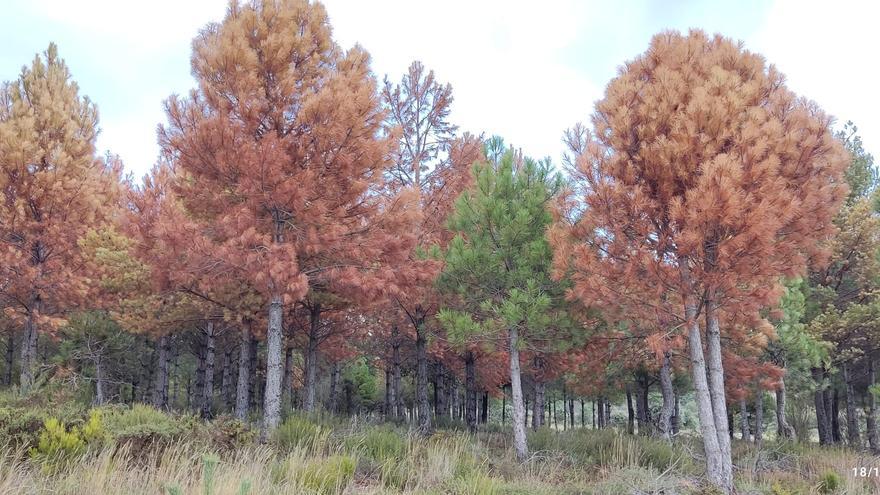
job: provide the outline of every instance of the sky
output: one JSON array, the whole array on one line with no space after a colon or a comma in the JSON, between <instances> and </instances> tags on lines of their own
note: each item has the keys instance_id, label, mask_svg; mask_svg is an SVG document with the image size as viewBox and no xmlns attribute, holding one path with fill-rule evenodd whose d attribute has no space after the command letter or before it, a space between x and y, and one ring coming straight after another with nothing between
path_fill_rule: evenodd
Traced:
<instances>
[{"instance_id":1,"label":"sky","mask_svg":"<svg viewBox=\"0 0 880 495\"><path fill-rule=\"evenodd\" d=\"M841 125L849 119L857 123L867 151L880 155L880 98L876 95L880 65L875 62L880 43L876 31L880 8L869 1L743 0L736 1L656 0L545 0L541 1L491 0L325 0L336 41L346 49L358 42L370 52L376 77L398 81L413 59L434 70L438 80L452 84L454 100L451 119L462 131L500 135L528 155L559 162L564 150L561 139L564 130L579 121L588 122L594 105L620 66L646 49L652 36L662 30L699 28L743 41L747 49L762 54L786 75L790 89L815 101ZM99 150L118 154L136 178L148 172L158 155L156 127L165 120L162 103L169 95L187 93L195 84L190 74L191 39L208 23L222 20L227 0L0 0L0 81L16 79L22 67L54 41L83 93L97 103L100 114Z\"/></svg>"}]
</instances>

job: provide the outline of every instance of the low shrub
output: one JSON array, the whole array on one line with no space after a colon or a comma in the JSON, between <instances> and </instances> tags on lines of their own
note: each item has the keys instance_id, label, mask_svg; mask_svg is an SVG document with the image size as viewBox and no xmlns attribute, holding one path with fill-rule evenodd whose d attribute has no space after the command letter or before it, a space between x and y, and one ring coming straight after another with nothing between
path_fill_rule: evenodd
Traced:
<instances>
[{"instance_id":1,"label":"low shrub","mask_svg":"<svg viewBox=\"0 0 880 495\"><path fill-rule=\"evenodd\" d=\"M316 453L323 450L329 444L330 429L316 423L305 417L297 415L292 415L286 420L273 432L272 439L274 444L279 450L286 451L290 451L294 449L304 449L310 453Z\"/></svg>"},{"instance_id":2,"label":"low shrub","mask_svg":"<svg viewBox=\"0 0 880 495\"><path fill-rule=\"evenodd\" d=\"M297 469L295 476L298 485L321 495L328 495L341 494L353 479L356 467L356 461L353 457L344 455L334 455L329 457L311 459Z\"/></svg>"}]
</instances>

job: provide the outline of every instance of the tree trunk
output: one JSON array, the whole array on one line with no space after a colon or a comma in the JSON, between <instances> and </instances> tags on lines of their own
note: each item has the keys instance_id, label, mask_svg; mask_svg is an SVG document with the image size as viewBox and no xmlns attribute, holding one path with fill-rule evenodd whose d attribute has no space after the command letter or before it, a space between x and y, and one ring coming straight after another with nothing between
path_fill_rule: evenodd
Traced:
<instances>
[{"instance_id":1,"label":"tree trunk","mask_svg":"<svg viewBox=\"0 0 880 495\"><path fill-rule=\"evenodd\" d=\"M196 413L201 413L204 395L205 375L205 367L206 349L203 341L199 341L198 362L196 373L195 387L191 387L189 401L191 407Z\"/></svg>"},{"instance_id":2,"label":"tree trunk","mask_svg":"<svg viewBox=\"0 0 880 495\"><path fill-rule=\"evenodd\" d=\"M535 430L541 427L545 424L544 411L543 407L545 398L545 384L536 377L534 385L534 395L532 405L533 410L532 427Z\"/></svg>"},{"instance_id":3,"label":"tree trunk","mask_svg":"<svg viewBox=\"0 0 880 495\"><path fill-rule=\"evenodd\" d=\"M158 409L167 409L168 405L168 371L169 337L166 335L162 335L157 342L157 350L158 360L156 368L154 386L153 390L152 405Z\"/></svg>"},{"instance_id":4,"label":"tree trunk","mask_svg":"<svg viewBox=\"0 0 880 495\"><path fill-rule=\"evenodd\" d=\"M518 333L517 328L513 327L508 330L510 349L509 355L510 359L510 369L511 387L513 407L513 421L514 447L517 459L521 462L525 460L528 456L528 451L524 421L525 410L523 400L519 354L518 349Z\"/></svg>"},{"instance_id":5,"label":"tree trunk","mask_svg":"<svg viewBox=\"0 0 880 495\"><path fill-rule=\"evenodd\" d=\"M472 433L476 431L477 423L476 384L475 359L472 353L468 352L465 358L465 421L468 428Z\"/></svg>"},{"instance_id":6,"label":"tree trunk","mask_svg":"<svg viewBox=\"0 0 880 495\"><path fill-rule=\"evenodd\" d=\"M602 423L607 428L611 428L611 402L608 401L608 397L602 397L603 401L605 405L605 418Z\"/></svg>"},{"instance_id":7,"label":"tree trunk","mask_svg":"<svg viewBox=\"0 0 880 495\"><path fill-rule=\"evenodd\" d=\"M294 367L294 349L291 340L289 335L285 351L284 368L284 375L282 383L282 408L287 409L292 409L293 405L293 391Z\"/></svg>"},{"instance_id":8,"label":"tree trunk","mask_svg":"<svg viewBox=\"0 0 880 495\"><path fill-rule=\"evenodd\" d=\"M756 446L761 447L763 439L763 402L764 390L758 387L755 392L755 400L754 404L755 410L755 431L754 435Z\"/></svg>"},{"instance_id":9,"label":"tree trunk","mask_svg":"<svg viewBox=\"0 0 880 495\"><path fill-rule=\"evenodd\" d=\"M832 394L831 390L826 397L826 404L829 402L828 399L830 395L830 402L832 434L832 440L836 443L841 443L842 439L840 428L839 415L839 390L835 387Z\"/></svg>"},{"instance_id":10,"label":"tree trunk","mask_svg":"<svg viewBox=\"0 0 880 495\"><path fill-rule=\"evenodd\" d=\"M659 373L660 379L660 386L662 398L662 405L659 413L658 426L659 434L661 438L668 440L672 439L672 418L674 413L675 401L675 393L672 382L671 363L671 356L669 351L665 351Z\"/></svg>"},{"instance_id":11,"label":"tree trunk","mask_svg":"<svg viewBox=\"0 0 880 495\"><path fill-rule=\"evenodd\" d=\"M396 325L392 327L392 392L391 399L392 407L394 411L393 415L397 418L402 419L404 415L403 399L401 393L401 363L399 333L398 327Z\"/></svg>"},{"instance_id":12,"label":"tree trunk","mask_svg":"<svg viewBox=\"0 0 880 495\"><path fill-rule=\"evenodd\" d=\"M32 311L28 313L24 326L24 331L23 340L21 348L20 367L20 389L22 395L27 395L31 390L34 384L36 368L38 329L33 314L34 310L39 310L39 298L37 297L34 302L35 307Z\"/></svg>"},{"instance_id":13,"label":"tree trunk","mask_svg":"<svg viewBox=\"0 0 880 495\"><path fill-rule=\"evenodd\" d=\"M8 386L13 385L12 378L13 376L14 360L15 332L13 328L8 329L6 353L6 367L4 383Z\"/></svg>"},{"instance_id":14,"label":"tree trunk","mask_svg":"<svg viewBox=\"0 0 880 495\"><path fill-rule=\"evenodd\" d=\"M597 427L596 414L596 400L594 399L591 403L592 424L592 428L594 431Z\"/></svg>"},{"instance_id":15,"label":"tree trunk","mask_svg":"<svg viewBox=\"0 0 880 495\"><path fill-rule=\"evenodd\" d=\"M334 361L331 366L330 387L328 402L328 412L335 414L337 411L337 399L339 383L339 363Z\"/></svg>"},{"instance_id":16,"label":"tree trunk","mask_svg":"<svg viewBox=\"0 0 880 495\"><path fill-rule=\"evenodd\" d=\"M733 471L731 447L731 438L727 423L727 411L720 331L720 327L714 295L710 293L708 300L705 306L706 320L707 349L709 357L708 364L708 372L709 387L712 409L715 419L719 447L722 455L721 462L723 484L722 489L729 493L733 490Z\"/></svg>"},{"instance_id":17,"label":"tree trunk","mask_svg":"<svg viewBox=\"0 0 880 495\"><path fill-rule=\"evenodd\" d=\"M635 433L635 416L632 395L631 386L628 382L625 386L626 399L627 407L627 433L631 435Z\"/></svg>"},{"instance_id":18,"label":"tree trunk","mask_svg":"<svg viewBox=\"0 0 880 495\"><path fill-rule=\"evenodd\" d=\"M239 345L238 373L236 390L235 411L235 417L242 421L247 420L250 393L249 389L250 381L250 364L252 357L250 352L251 344L250 322L245 322L241 329Z\"/></svg>"},{"instance_id":19,"label":"tree trunk","mask_svg":"<svg viewBox=\"0 0 880 495\"><path fill-rule=\"evenodd\" d=\"M646 375L638 379L638 393L636 402L636 406L638 430L639 435L647 436L650 432L650 419L648 407L648 400L650 384Z\"/></svg>"},{"instance_id":20,"label":"tree trunk","mask_svg":"<svg viewBox=\"0 0 880 495\"><path fill-rule=\"evenodd\" d=\"M855 394L853 385L851 379L851 374L849 368L849 363L844 363L842 366L843 377L845 385L845 398L847 433L848 444L852 447L857 449L861 447L861 442L858 417L855 401Z\"/></svg>"},{"instance_id":21,"label":"tree trunk","mask_svg":"<svg viewBox=\"0 0 880 495\"><path fill-rule=\"evenodd\" d=\"M573 430L575 427L574 403L575 402L573 398L569 397L569 408L570 426Z\"/></svg>"},{"instance_id":22,"label":"tree trunk","mask_svg":"<svg viewBox=\"0 0 880 495\"><path fill-rule=\"evenodd\" d=\"M680 401L679 394L673 390L674 398L674 412L671 420L671 424L672 436L675 436L679 434L681 424L680 407Z\"/></svg>"},{"instance_id":23,"label":"tree trunk","mask_svg":"<svg viewBox=\"0 0 880 495\"><path fill-rule=\"evenodd\" d=\"M679 265L682 281L686 287L685 296L685 310L689 352L690 356L695 399L697 406L701 434L707 466L706 474L709 482L729 494L732 490L731 484L727 480L724 469L724 456L720 443L719 436L726 437L727 431L723 435L719 435L713 410L713 404L706 372L706 363L703 351L702 337L697 319L697 304L691 291L690 272L687 259L679 259Z\"/></svg>"},{"instance_id":24,"label":"tree trunk","mask_svg":"<svg viewBox=\"0 0 880 495\"><path fill-rule=\"evenodd\" d=\"M260 405L259 394L259 385L260 381L259 370L258 342L255 335L251 332L250 336L249 351L250 359L248 364L249 390L249 409L257 411Z\"/></svg>"},{"instance_id":25,"label":"tree trunk","mask_svg":"<svg viewBox=\"0 0 880 495\"><path fill-rule=\"evenodd\" d=\"M306 412L314 412L316 401L317 367L317 355L318 339L320 327L320 317L322 310L320 304L316 304L310 310L308 341L306 347L304 381L302 399L302 409Z\"/></svg>"},{"instance_id":26,"label":"tree trunk","mask_svg":"<svg viewBox=\"0 0 880 495\"><path fill-rule=\"evenodd\" d=\"M435 392L435 414L439 421L446 416L448 408L446 401L447 394L445 388L447 382L446 371L442 362L438 362L436 367Z\"/></svg>"},{"instance_id":27,"label":"tree trunk","mask_svg":"<svg viewBox=\"0 0 880 495\"><path fill-rule=\"evenodd\" d=\"M775 392L776 400L777 437L788 439L794 438L795 434L793 427L787 422L787 418L785 410L786 404L786 391L783 377L780 381L779 386Z\"/></svg>"},{"instance_id":28,"label":"tree trunk","mask_svg":"<svg viewBox=\"0 0 880 495\"><path fill-rule=\"evenodd\" d=\"M880 454L880 435L877 428L877 403L876 394L874 390L876 386L876 365L873 356L868 355L868 372L869 386L867 395L866 420L866 431L871 452L875 454Z\"/></svg>"},{"instance_id":29,"label":"tree trunk","mask_svg":"<svg viewBox=\"0 0 880 495\"><path fill-rule=\"evenodd\" d=\"M740 421L741 425L741 437L744 442L751 442L751 436L749 424L748 410L746 398L742 397L739 402L740 402L740 409L741 417Z\"/></svg>"},{"instance_id":30,"label":"tree trunk","mask_svg":"<svg viewBox=\"0 0 880 495\"><path fill-rule=\"evenodd\" d=\"M216 341L216 334L213 320L208 320L206 324L205 366L204 373L204 382L202 402L201 415L204 418L211 418L213 405L214 387L215 355Z\"/></svg>"},{"instance_id":31,"label":"tree trunk","mask_svg":"<svg viewBox=\"0 0 880 495\"><path fill-rule=\"evenodd\" d=\"M488 424L489 404L489 397L488 392L484 391L482 395L481 406L481 415L480 419L482 424Z\"/></svg>"},{"instance_id":32,"label":"tree trunk","mask_svg":"<svg viewBox=\"0 0 880 495\"><path fill-rule=\"evenodd\" d=\"M225 346L223 359L221 383L221 394L224 411L234 410L234 398L232 394L233 387L232 384L232 368L233 364L232 349L227 343Z\"/></svg>"},{"instance_id":33,"label":"tree trunk","mask_svg":"<svg viewBox=\"0 0 880 495\"><path fill-rule=\"evenodd\" d=\"M831 443L830 420L828 417L825 405L824 392L824 379L822 370L819 368L812 368L811 373L818 387L814 394L814 404L816 412L817 422L817 426L820 444L826 445Z\"/></svg>"},{"instance_id":34,"label":"tree trunk","mask_svg":"<svg viewBox=\"0 0 880 495\"><path fill-rule=\"evenodd\" d=\"M418 431L423 435L429 435L432 429L431 420L431 412L428 397L427 341L425 321L423 316L419 316L415 322L416 338L416 355L417 361L416 384L416 399L418 415Z\"/></svg>"},{"instance_id":35,"label":"tree trunk","mask_svg":"<svg viewBox=\"0 0 880 495\"><path fill-rule=\"evenodd\" d=\"M390 421L393 417L392 406L393 402L391 398L391 377L392 373L390 367L386 363L385 374L385 387L384 402L383 413L386 421Z\"/></svg>"},{"instance_id":36,"label":"tree trunk","mask_svg":"<svg viewBox=\"0 0 880 495\"><path fill-rule=\"evenodd\" d=\"M96 400L95 398L96 405L103 405L106 401L106 384L103 359L103 356L98 355L94 360L96 376Z\"/></svg>"},{"instance_id":37,"label":"tree trunk","mask_svg":"<svg viewBox=\"0 0 880 495\"><path fill-rule=\"evenodd\" d=\"M581 398L580 401L581 421L581 428L585 428L586 425L585 420L585 403L583 398Z\"/></svg>"},{"instance_id":38,"label":"tree trunk","mask_svg":"<svg viewBox=\"0 0 880 495\"><path fill-rule=\"evenodd\" d=\"M281 416L281 388L283 376L283 302L280 294L274 294L269 305L268 324L266 339L267 344L266 353L266 374L265 378L263 423L261 433L261 440L265 442L272 430L276 428L280 422Z\"/></svg>"}]
</instances>

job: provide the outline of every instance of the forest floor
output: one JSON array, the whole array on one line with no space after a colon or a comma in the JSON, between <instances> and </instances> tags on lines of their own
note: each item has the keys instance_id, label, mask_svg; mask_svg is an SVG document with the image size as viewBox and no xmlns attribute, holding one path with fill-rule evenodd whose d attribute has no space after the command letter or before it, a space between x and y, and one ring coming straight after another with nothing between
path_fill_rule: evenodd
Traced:
<instances>
[{"instance_id":1,"label":"forest floor","mask_svg":"<svg viewBox=\"0 0 880 495\"><path fill-rule=\"evenodd\" d=\"M225 416L206 422L190 416L166 414L145 406L114 406L91 410L73 404L35 405L0 402L0 437L6 445L0 449L0 494L166 494L171 495L324 494L627 494L713 494L702 477L701 452L698 440L685 434L670 444L659 439L629 435L613 429L576 428L565 431L543 429L529 433L530 460L522 464L515 461L507 428L489 425L473 436L456 425L440 426L430 438L419 437L402 424L384 424L370 418L290 415L266 443L260 444L254 428ZM851 494L880 494L880 477L855 475L852 468L880 466L880 459L852 450L770 441L761 446L737 441L734 445L737 493L783 495L824 493Z\"/></svg>"}]
</instances>

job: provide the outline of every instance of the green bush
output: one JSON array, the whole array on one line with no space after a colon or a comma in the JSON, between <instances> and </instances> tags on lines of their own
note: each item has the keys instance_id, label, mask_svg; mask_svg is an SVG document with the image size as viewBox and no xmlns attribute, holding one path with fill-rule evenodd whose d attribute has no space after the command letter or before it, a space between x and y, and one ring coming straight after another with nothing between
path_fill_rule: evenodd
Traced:
<instances>
[{"instance_id":1,"label":"green bush","mask_svg":"<svg viewBox=\"0 0 880 495\"><path fill-rule=\"evenodd\" d=\"M827 494L831 494L838 490L842 483L841 476L837 473L829 470L822 475L817 486L818 493Z\"/></svg>"},{"instance_id":2,"label":"green bush","mask_svg":"<svg viewBox=\"0 0 880 495\"><path fill-rule=\"evenodd\" d=\"M296 477L301 486L322 495L341 494L353 479L357 462L353 457L342 455L335 455L325 458L316 458L308 461L297 470Z\"/></svg>"},{"instance_id":3,"label":"green bush","mask_svg":"<svg viewBox=\"0 0 880 495\"><path fill-rule=\"evenodd\" d=\"M304 449L311 453L315 453L327 446L330 433L330 429L316 423L307 418L296 415L292 415L279 426L273 433L272 439L277 448L283 451L288 451L299 448Z\"/></svg>"},{"instance_id":4,"label":"green bush","mask_svg":"<svg viewBox=\"0 0 880 495\"><path fill-rule=\"evenodd\" d=\"M527 441L530 450L535 451L542 451L559 450L559 439L555 432L545 426L535 431L528 432Z\"/></svg>"},{"instance_id":5,"label":"green bush","mask_svg":"<svg viewBox=\"0 0 880 495\"><path fill-rule=\"evenodd\" d=\"M115 409L107 413L104 422L107 435L119 445L127 447L133 458L137 458L154 449L161 449L182 436L186 429L182 421L149 406L136 404L129 409Z\"/></svg>"},{"instance_id":6,"label":"green bush","mask_svg":"<svg viewBox=\"0 0 880 495\"><path fill-rule=\"evenodd\" d=\"M31 448L36 447L44 424L45 416L37 412L23 410L6 407L0 409L0 438L7 443L9 447L15 448L20 447L27 450Z\"/></svg>"},{"instance_id":7,"label":"green bush","mask_svg":"<svg viewBox=\"0 0 880 495\"><path fill-rule=\"evenodd\" d=\"M400 433L386 426L379 426L368 429L366 433L361 436L348 437L347 444L355 450L359 451L364 457L372 461L381 462L391 459L396 460L403 459L407 449L407 441Z\"/></svg>"}]
</instances>

